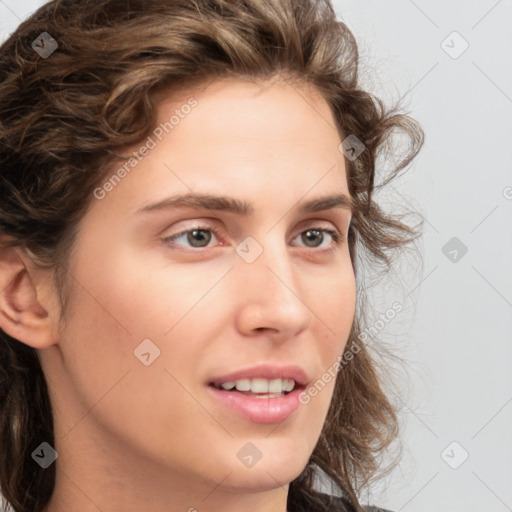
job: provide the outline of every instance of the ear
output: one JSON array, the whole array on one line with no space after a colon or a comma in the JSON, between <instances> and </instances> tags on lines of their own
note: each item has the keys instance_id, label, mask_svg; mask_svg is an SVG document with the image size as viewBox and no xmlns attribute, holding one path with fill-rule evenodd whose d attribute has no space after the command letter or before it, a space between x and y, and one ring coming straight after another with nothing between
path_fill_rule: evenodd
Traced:
<instances>
[{"instance_id":1,"label":"ear","mask_svg":"<svg viewBox=\"0 0 512 512\"><path fill-rule=\"evenodd\" d=\"M44 349L58 343L58 326L59 312L53 289L50 270L38 268L29 256L19 247L4 248L0 247L0 328L10 336L36 349Z\"/></svg>"}]
</instances>

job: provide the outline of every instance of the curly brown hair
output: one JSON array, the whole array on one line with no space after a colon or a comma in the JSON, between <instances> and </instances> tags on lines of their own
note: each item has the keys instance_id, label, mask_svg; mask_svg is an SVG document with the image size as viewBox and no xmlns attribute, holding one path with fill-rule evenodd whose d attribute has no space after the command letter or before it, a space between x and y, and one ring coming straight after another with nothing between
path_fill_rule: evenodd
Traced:
<instances>
[{"instance_id":1,"label":"curly brown hair","mask_svg":"<svg viewBox=\"0 0 512 512\"><path fill-rule=\"evenodd\" d=\"M401 217L384 212L374 201L376 157L384 153L396 129L409 139L408 152L389 173L389 180L408 165L423 145L423 133L419 125L396 106L387 110L381 100L358 87L358 48L354 37L345 24L339 21L329 0L95 0L53 0L34 13L0 46L0 250L18 246L25 248L40 268L53 269L64 319L68 300L67 265L79 222L92 199L94 189L103 182L118 155L115 150L143 140L155 126L155 92L230 76L266 80L279 75L293 84L313 84L323 96L332 110L341 139L354 134L366 148L356 159L345 158L354 211L348 241L355 273L364 257L385 269L390 267L394 253L417 237L417 230L407 225ZM386 395L383 376L360 336L364 314L364 301L359 301L346 351L359 339L359 350L338 374L334 393L322 433L305 469L289 486L288 508L296 512L331 510L313 489L317 468L326 473L356 511L363 510L357 497L380 468L380 457L398 435L396 409ZM45 378L36 350L0 331L0 489L15 512L40 512L49 501L55 485L55 463L44 471L31 461L31 454L42 439L54 440L52 409ZM30 45L44 31L58 41L58 49L45 60Z\"/></svg>"}]
</instances>

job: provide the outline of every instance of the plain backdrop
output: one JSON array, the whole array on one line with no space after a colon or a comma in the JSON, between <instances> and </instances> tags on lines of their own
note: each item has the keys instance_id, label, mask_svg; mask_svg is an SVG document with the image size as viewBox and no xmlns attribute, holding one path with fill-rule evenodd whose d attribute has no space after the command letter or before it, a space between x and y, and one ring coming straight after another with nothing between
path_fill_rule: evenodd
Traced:
<instances>
[{"instance_id":1,"label":"plain backdrop","mask_svg":"<svg viewBox=\"0 0 512 512\"><path fill-rule=\"evenodd\" d=\"M406 376L400 379L395 400L400 407L403 449L401 464L370 490L364 499L397 512L503 512L512 510L512 235L512 71L510 50L512 46L512 2L508 0L435 0L334 0L339 18L350 27L360 44L362 84L389 103L403 96L403 106L423 127L426 137L423 150L406 172L381 194L383 203L397 208L406 207L424 220L424 233L418 248L422 254L408 255L393 275L395 285L367 287L373 304L369 323L379 329L379 337L403 359ZM0 0L0 40L4 40L18 24L44 2L21 0ZM377 320L398 300L404 309L382 327ZM385 161L378 175L384 175Z\"/></svg>"}]
</instances>

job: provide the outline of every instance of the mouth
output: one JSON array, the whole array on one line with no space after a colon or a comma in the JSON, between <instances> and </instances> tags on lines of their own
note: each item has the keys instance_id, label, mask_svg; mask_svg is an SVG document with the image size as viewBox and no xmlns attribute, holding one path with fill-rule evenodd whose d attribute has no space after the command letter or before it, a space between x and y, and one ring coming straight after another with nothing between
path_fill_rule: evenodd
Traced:
<instances>
[{"instance_id":1,"label":"mouth","mask_svg":"<svg viewBox=\"0 0 512 512\"><path fill-rule=\"evenodd\" d=\"M239 379L230 381L226 381L218 384L212 382L209 385L221 391L236 393L259 399L266 399L286 396L296 389L305 388L293 379L282 378L272 379L268 379L260 377L249 379Z\"/></svg>"},{"instance_id":2,"label":"mouth","mask_svg":"<svg viewBox=\"0 0 512 512\"><path fill-rule=\"evenodd\" d=\"M265 365L259 366L215 378L208 382L207 387L215 401L223 407L223 411L233 413L255 423L278 423L283 421L295 411L300 405L299 396L306 387L308 380L305 372L297 366L280 367Z\"/></svg>"}]
</instances>

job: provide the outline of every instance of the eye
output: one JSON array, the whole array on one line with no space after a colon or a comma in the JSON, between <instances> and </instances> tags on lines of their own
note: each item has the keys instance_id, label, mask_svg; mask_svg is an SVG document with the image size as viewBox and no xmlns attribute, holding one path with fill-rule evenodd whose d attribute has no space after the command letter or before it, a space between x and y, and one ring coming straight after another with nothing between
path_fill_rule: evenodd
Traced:
<instances>
[{"instance_id":1,"label":"eye","mask_svg":"<svg viewBox=\"0 0 512 512\"><path fill-rule=\"evenodd\" d=\"M212 238L220 238L220 234L215 227L207 225L198 225L194 227L165 238L161 241L172 246L182 246L194 249L208 248ZM338 230L315 226L302 231L296 236L294 240L298 238L303 241L304 247L328 251L333 250L344 242L344 237Z\"/></svg>"},{"instance_id":2,"label":"eye","mask_svg":"<svg viewBox=\"0 0 512 512\"><path fill-rule=\"evenodd\" d=\"M297 238L304 240L306 247L317 248L324 248L331 251L335 246L339 245L343 242L341 234L336 230L317 227L313 227L301 232ZM327 240L327 246L322 247L321 244ZM329 237L333 241L329 243Z\"/></svg>"},{"instance_id":3,"label":"eye","mask_svg":"<svg viewBox=\"0 0 512 512\"><path fill-rule=\"evenodd\" d=\"M211 226L199 225L195 227L181 232L163 239L162 242L168 242L172 245L181 245L180 243L176 243L176 241L184 237L186 241L191 244L189 247L196 248L202 248L207 247L212 238L211 233L218 235L217 230Z\"/></svg>"}]
</instances>

